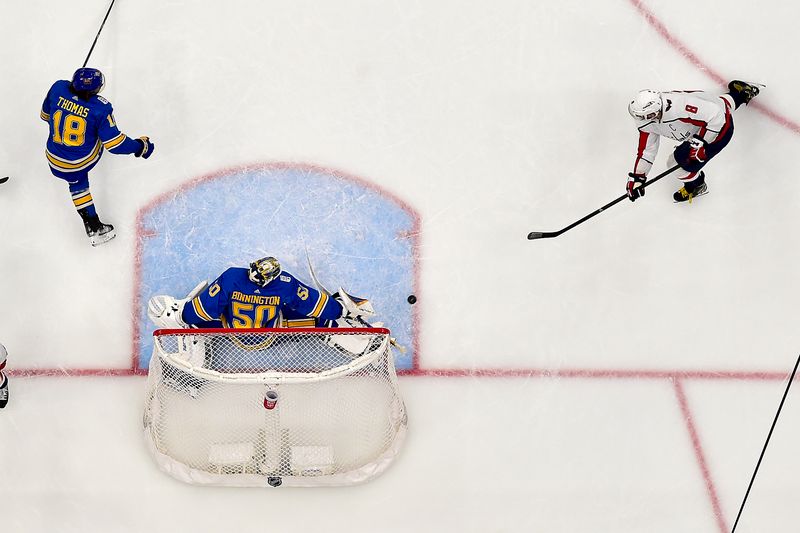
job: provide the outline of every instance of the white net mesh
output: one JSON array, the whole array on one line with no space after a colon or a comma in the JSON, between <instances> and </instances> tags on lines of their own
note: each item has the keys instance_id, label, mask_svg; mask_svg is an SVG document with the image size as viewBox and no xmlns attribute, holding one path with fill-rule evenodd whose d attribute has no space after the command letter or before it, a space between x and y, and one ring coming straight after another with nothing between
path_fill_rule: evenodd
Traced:
<instances>
[{"instance_id":1,"label":"white net mesh","mask_svg":"<svg viewBox=\"0 0 800 533\"><path fill-rule=\"evenodd\" d=\"M301 486L344 485L366 481L384 470L399 451L406 429L406 413L398 388L388 329L274 329L270 330L157 330L150 365L144 421L146 440L161 469L186 482L203 484L241 486L290 485Z\"/></svg>"}]
</instances>

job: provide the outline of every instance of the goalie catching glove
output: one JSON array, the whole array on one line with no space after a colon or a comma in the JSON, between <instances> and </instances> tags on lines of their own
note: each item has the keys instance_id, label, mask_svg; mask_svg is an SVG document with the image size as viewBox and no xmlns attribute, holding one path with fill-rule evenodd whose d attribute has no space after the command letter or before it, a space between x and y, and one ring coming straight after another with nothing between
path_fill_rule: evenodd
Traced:
<instances>
[{"instance_id":1,"label":"goalie catching glove","mask_svg":"<svg viewBox=\"0 0 800 533\"><path fill-rule=\"evenodd\" d=\"M343 310L341 317L335 321L337 327L344 327L348 328L357 327L372 327L364 318L375 316L375 312L371 303L368 299L355 297L348 294L340 287L338 291L331 296L341 305Z\"/></svg>"}]
</instances>

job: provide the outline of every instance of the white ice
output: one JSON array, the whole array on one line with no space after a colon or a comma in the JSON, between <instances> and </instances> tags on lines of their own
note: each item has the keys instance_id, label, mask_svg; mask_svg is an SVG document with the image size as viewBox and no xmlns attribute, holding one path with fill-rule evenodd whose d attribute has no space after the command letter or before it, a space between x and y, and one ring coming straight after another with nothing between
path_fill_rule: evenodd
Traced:
<instances>
[{"instance_id":1,"label":"white ice","mask_svg":"<svg viewBox=\"0 0 800 533\"><path fill-rule=\"evenodd\" d=\"M101 216L117 226L119 237L104 248L90 249L63 183L50 176L43 153L47 132L37 113L48 87L81 65L109 3L103 0L68 4L31 0L6 3L0 16L2 125L0 176L12 176L0 189L0 339L10 352L11 402L0 414L0 529L4 532L355 531L719 532L730 530L800 347L797 327L800 186L794 154L800 137L797 68L799 4L775 0L683 2L648 0L329 2L117 1L90 61L105 72L118 124L129 135L151 135L157 150L149 161L106 154L92 174L92 191ZM409 438L399 459L381 478L356 488L275 490L198 488L179 483L158 470L146 452L140 431L145 377L84 372L131 369L137 212L162 194L222 169L267 162L314 165L355 175L405 201L420 214L418 312L419 372L400 378L410 417ZM676 182L666 177L633 205L626 201L554 240L526 241L528 231L556 231L621 194L636 148L636 132L625 105L639 88L725 90L720 79L743 78L767 84L756 105L736 111L734 141L707 168L710 193L690 205L672 204ZM796 521L800 390L791 391L736 531L791 531ZM664 143L655 170L664 169L668 143ZM207 261L227 267L228 257L210 257Z\"/></svg>"}]
</instances>

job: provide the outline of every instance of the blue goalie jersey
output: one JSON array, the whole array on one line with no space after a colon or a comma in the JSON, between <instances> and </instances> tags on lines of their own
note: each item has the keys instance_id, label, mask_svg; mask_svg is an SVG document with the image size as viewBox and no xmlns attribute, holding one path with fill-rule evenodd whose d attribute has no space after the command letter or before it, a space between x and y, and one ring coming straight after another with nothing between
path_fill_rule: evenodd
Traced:
<instances>
[{"instance_id":1,"label":"blue goalie jersey","mask_svg":"<svg viewBox=\"0 0 800 533\"><path fill-rule=\"evenodd\" d=\"M283 271L279 276L264 287L252 282L247 268L235 267L226 270L204 291L185 305L181 316L186 324L204 327L219 320L225 328L265 328L278 327L277 321L281 313L286 318L307 317L321 321L335 320L341 316L343 311L342 307L338 302L327 295L301 282L288 272ZM309 322L308 326L313 326L315 322Z\"/></svg>"},{"instance_id":2,"label":"blue goalie jersey","mask_svg":"<svg viewBox=\"0 0 800 533\"><path fill-rule=\"evenodd\" d=\"M39 118L49 123L49 135L46 148L46 154L50 167L55 171L63 173L87 172L98 162L105 148L115 154L133 154L141 147L140 143L120 132L115 122L111 103L101 96L93 95L86 101L70 90L71 82L67 80L61 80L54 83L44 100Z\"/></svg>"}]
</instances>

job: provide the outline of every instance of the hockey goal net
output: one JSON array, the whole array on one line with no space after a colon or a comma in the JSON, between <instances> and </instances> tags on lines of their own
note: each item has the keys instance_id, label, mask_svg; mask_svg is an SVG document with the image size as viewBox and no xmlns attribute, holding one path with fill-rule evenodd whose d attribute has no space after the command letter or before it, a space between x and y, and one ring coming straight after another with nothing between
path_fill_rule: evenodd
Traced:
<instances>
[{"instance_id":1,"label":"hockey goal net","mask_svg":"<svg viewBox=\"0 0 800 533\"><path fill-rule=\"evenodd\" d=\"M162 470L183 481L195 484L235 486L302 486L347 485L366 481L384 471L400 450L406 431L407 415L398 388L388 330L380 328L360 329L158 330L154 334L154 349L150 364L143 428L149 449Z\"/></svg>"}]
</instances>

